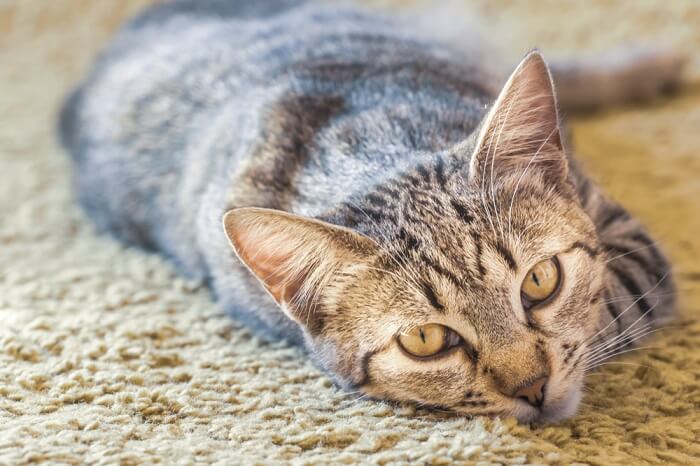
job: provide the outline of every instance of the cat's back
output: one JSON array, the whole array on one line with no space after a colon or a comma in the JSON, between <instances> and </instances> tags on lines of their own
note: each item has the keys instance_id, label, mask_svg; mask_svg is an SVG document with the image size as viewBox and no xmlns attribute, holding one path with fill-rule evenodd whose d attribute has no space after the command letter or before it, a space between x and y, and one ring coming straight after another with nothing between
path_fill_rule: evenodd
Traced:
<instances>
[{"instance_id":1,"label":"cat's back","mask_svg":"<svg viewBox=\"0 0 700 466\"><path fill-rule=\"evenodd\" d=\"M476 125L489 95L477 63L440 44L418 40L417 33L389 18L350 7L293 0L254 1L182 0L158 5L130 22L98 59L89 75L69 100L61 116L61 137L75 160L78 197L97 225L128 242L158 249L182 263L185 270L203 270L193 227L202 195L221 174L236 171L231 167L255 158L254 178L282 187L287 192L260 193L260 183L243 187L245 204L293 210L292 204L314 204L304 212L312 215L323 210L351 191L364 191L377 173L391 173L391 165L413 153L433 151L464 138ZM289 187L293 175L295 190Z\"/></svg>"},{"instance_id":2,"label":"cat's back","mask_svg":"<svg viewBox=\"0 0 700 466\"><path fill-rule=\"evenodd\" d=\"M129 22L96 61L91 71L64 107L60 124L61 139L74 154L95 143L118 143L140 153L174 150L191 141L190 135L209 125L213 113L220 114L230 110L249 114L276 99L292 94L308 96L333 93L344 98L346 111L351 112L373 100L406 100L407 96L419 98L425 93L448 102L489 93L479 64L466 57L459 57L442 45L418 40L416 31L398 24L394 19L350 6L342 6L298 0L176 0L153 7ZM455 57L464 61L457 65Z\"/></svg>"}]
</instances>

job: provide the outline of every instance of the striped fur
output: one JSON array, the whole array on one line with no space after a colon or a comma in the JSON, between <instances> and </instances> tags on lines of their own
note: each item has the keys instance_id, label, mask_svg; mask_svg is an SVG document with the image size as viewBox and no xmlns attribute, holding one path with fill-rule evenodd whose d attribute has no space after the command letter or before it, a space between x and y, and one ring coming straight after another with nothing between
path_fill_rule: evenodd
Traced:
<instances>
[{"instance_id":1,"label":"striped fur","mask_svg":"<svg viewBox=\"0 0 700 466\"><path fill-rule=\"evenodd\" d=\"M515 415L523 421L560 419L575 412L586 370L672 315L673 292L668 263L640 224L619 206L605 197L578 169L563 147L555 95L548 69L539 53L528 54L498 96L478 54L417 37L406 24L356 9L288 0L271 1L180 0L154 7L127 25L67 102L60 120L61 138L74 159L77 198L98 227L120 239L165 254L185 275L206 280L225 309L271 338L285 338L302 346L343 386L377 398L410 401L467 414ZM421 362L408 357L397 347L396 335L427 322L450 326L463 341L442 356ZM556 255L564 274L558 296L545 306L526 312L520 300L520 284L532 264ZM548 375L547 400L541 409L532 408L512 394L542 373Z\"/></svg>"}]
</instances>

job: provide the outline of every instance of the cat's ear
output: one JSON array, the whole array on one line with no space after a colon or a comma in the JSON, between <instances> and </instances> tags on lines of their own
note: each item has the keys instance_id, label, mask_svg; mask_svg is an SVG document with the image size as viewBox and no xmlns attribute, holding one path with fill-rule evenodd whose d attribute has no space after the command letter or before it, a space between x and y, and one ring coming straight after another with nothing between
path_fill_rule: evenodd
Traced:
<instances>
[{"instance_id":1,"label":"cat's ear","mask_svg":"<svg viewBox=\"0 0 700 466\"><path fill-rule=\"evenodd\" d=\"M317 300L336 274L352 266L368 261L376 249L375 243L367 237L346 228L280 211L260 208L239 208L228 211L223 218L223 226L231 245L239 258L258 279L290 318L312 330L315 308L318 304Z\"/></svg>"},{"instance_id":2,"label":"cat's ear","mask_svg":"<svg viewBox=\"0 0 700 466\"><path fill-rule=\"evenodd\" d=\"M562 145L556 100L551 74L541 54L534 50L524 58L509 78L483 123L479 133L475 150L471 161L470 178L475 183L487 183L504 175L513 174L521 175L526 169L532 174L538 171L551 182L565 181L567 173L567 161Z\"/></svg>"}]
</instances>

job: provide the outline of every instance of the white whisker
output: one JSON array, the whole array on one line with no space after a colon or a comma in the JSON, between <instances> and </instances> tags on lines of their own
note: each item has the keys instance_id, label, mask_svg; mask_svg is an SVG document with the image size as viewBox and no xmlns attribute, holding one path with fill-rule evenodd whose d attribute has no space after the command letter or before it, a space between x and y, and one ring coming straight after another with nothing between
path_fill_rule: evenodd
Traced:
<instances>
[{"instance_id":1,"label":"white whisker","mask_svg":"<svg viewBox=\"0 0 700 466\"><path fill-rule=\"evenodd\" d=\"M606 264L613 261L621 258L649 248L656 246L658 242L656 241L641 247L634 249L622 254L613 257L608 259L604 262Z\"/></svg>"},{"instance_id":2,"label":"white whisker","mask_svg":"<svg viewBox=\"0 0 700 466\"><path fill-rule=\"evenodd\" d=\"M591 341L607 329L614 323L618 320L627 312L635 306L638 302L649 294L658 287L669 274L667 271L657 282L656 284L644 293L632 303L615 318L610 321L606 326L601 329L595 334L584 341L589 342Z\"/></svg>"}]
</instances>

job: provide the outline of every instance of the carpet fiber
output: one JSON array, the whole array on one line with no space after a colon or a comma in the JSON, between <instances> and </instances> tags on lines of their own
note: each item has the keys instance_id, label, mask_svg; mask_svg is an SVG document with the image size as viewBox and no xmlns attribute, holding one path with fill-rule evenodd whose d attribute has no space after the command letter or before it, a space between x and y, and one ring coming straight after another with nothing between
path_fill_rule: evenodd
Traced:
<instances>
[{"instance_id":1,"label":"carpet fiber","mask_svg":"<svg viewBox=\"0 0 700 466\"><path fill-rule=\"evenodd\" d=\"M536 44L552 54L601 50L613 42L663 39L690 53L686 90L674 98L574 121L573 135L581 157L598 179L647 223L676 262L681 291L681 319L647 345L656 348L634 353L591 376L580 415L559 425L518 426L514 420L466 419L363 400L341 392L294 348L262 342L220 311L202 287L179 278L165 261L97 235L73 202L67 158L55 145L52 126L58 102L118 24L148 1L40 0L7 0L0 2L0 368L0 464L53 463L235 463L288 462L316 464L349 462L442 464L451 462L589 464L700 463L700 246L700 91L699 5L696 1L634 2L568 2L569 10L553 0L521 1L475 0L470 8L480 10L506 45L519 53Z\"/></svg>"}]
</instances>

